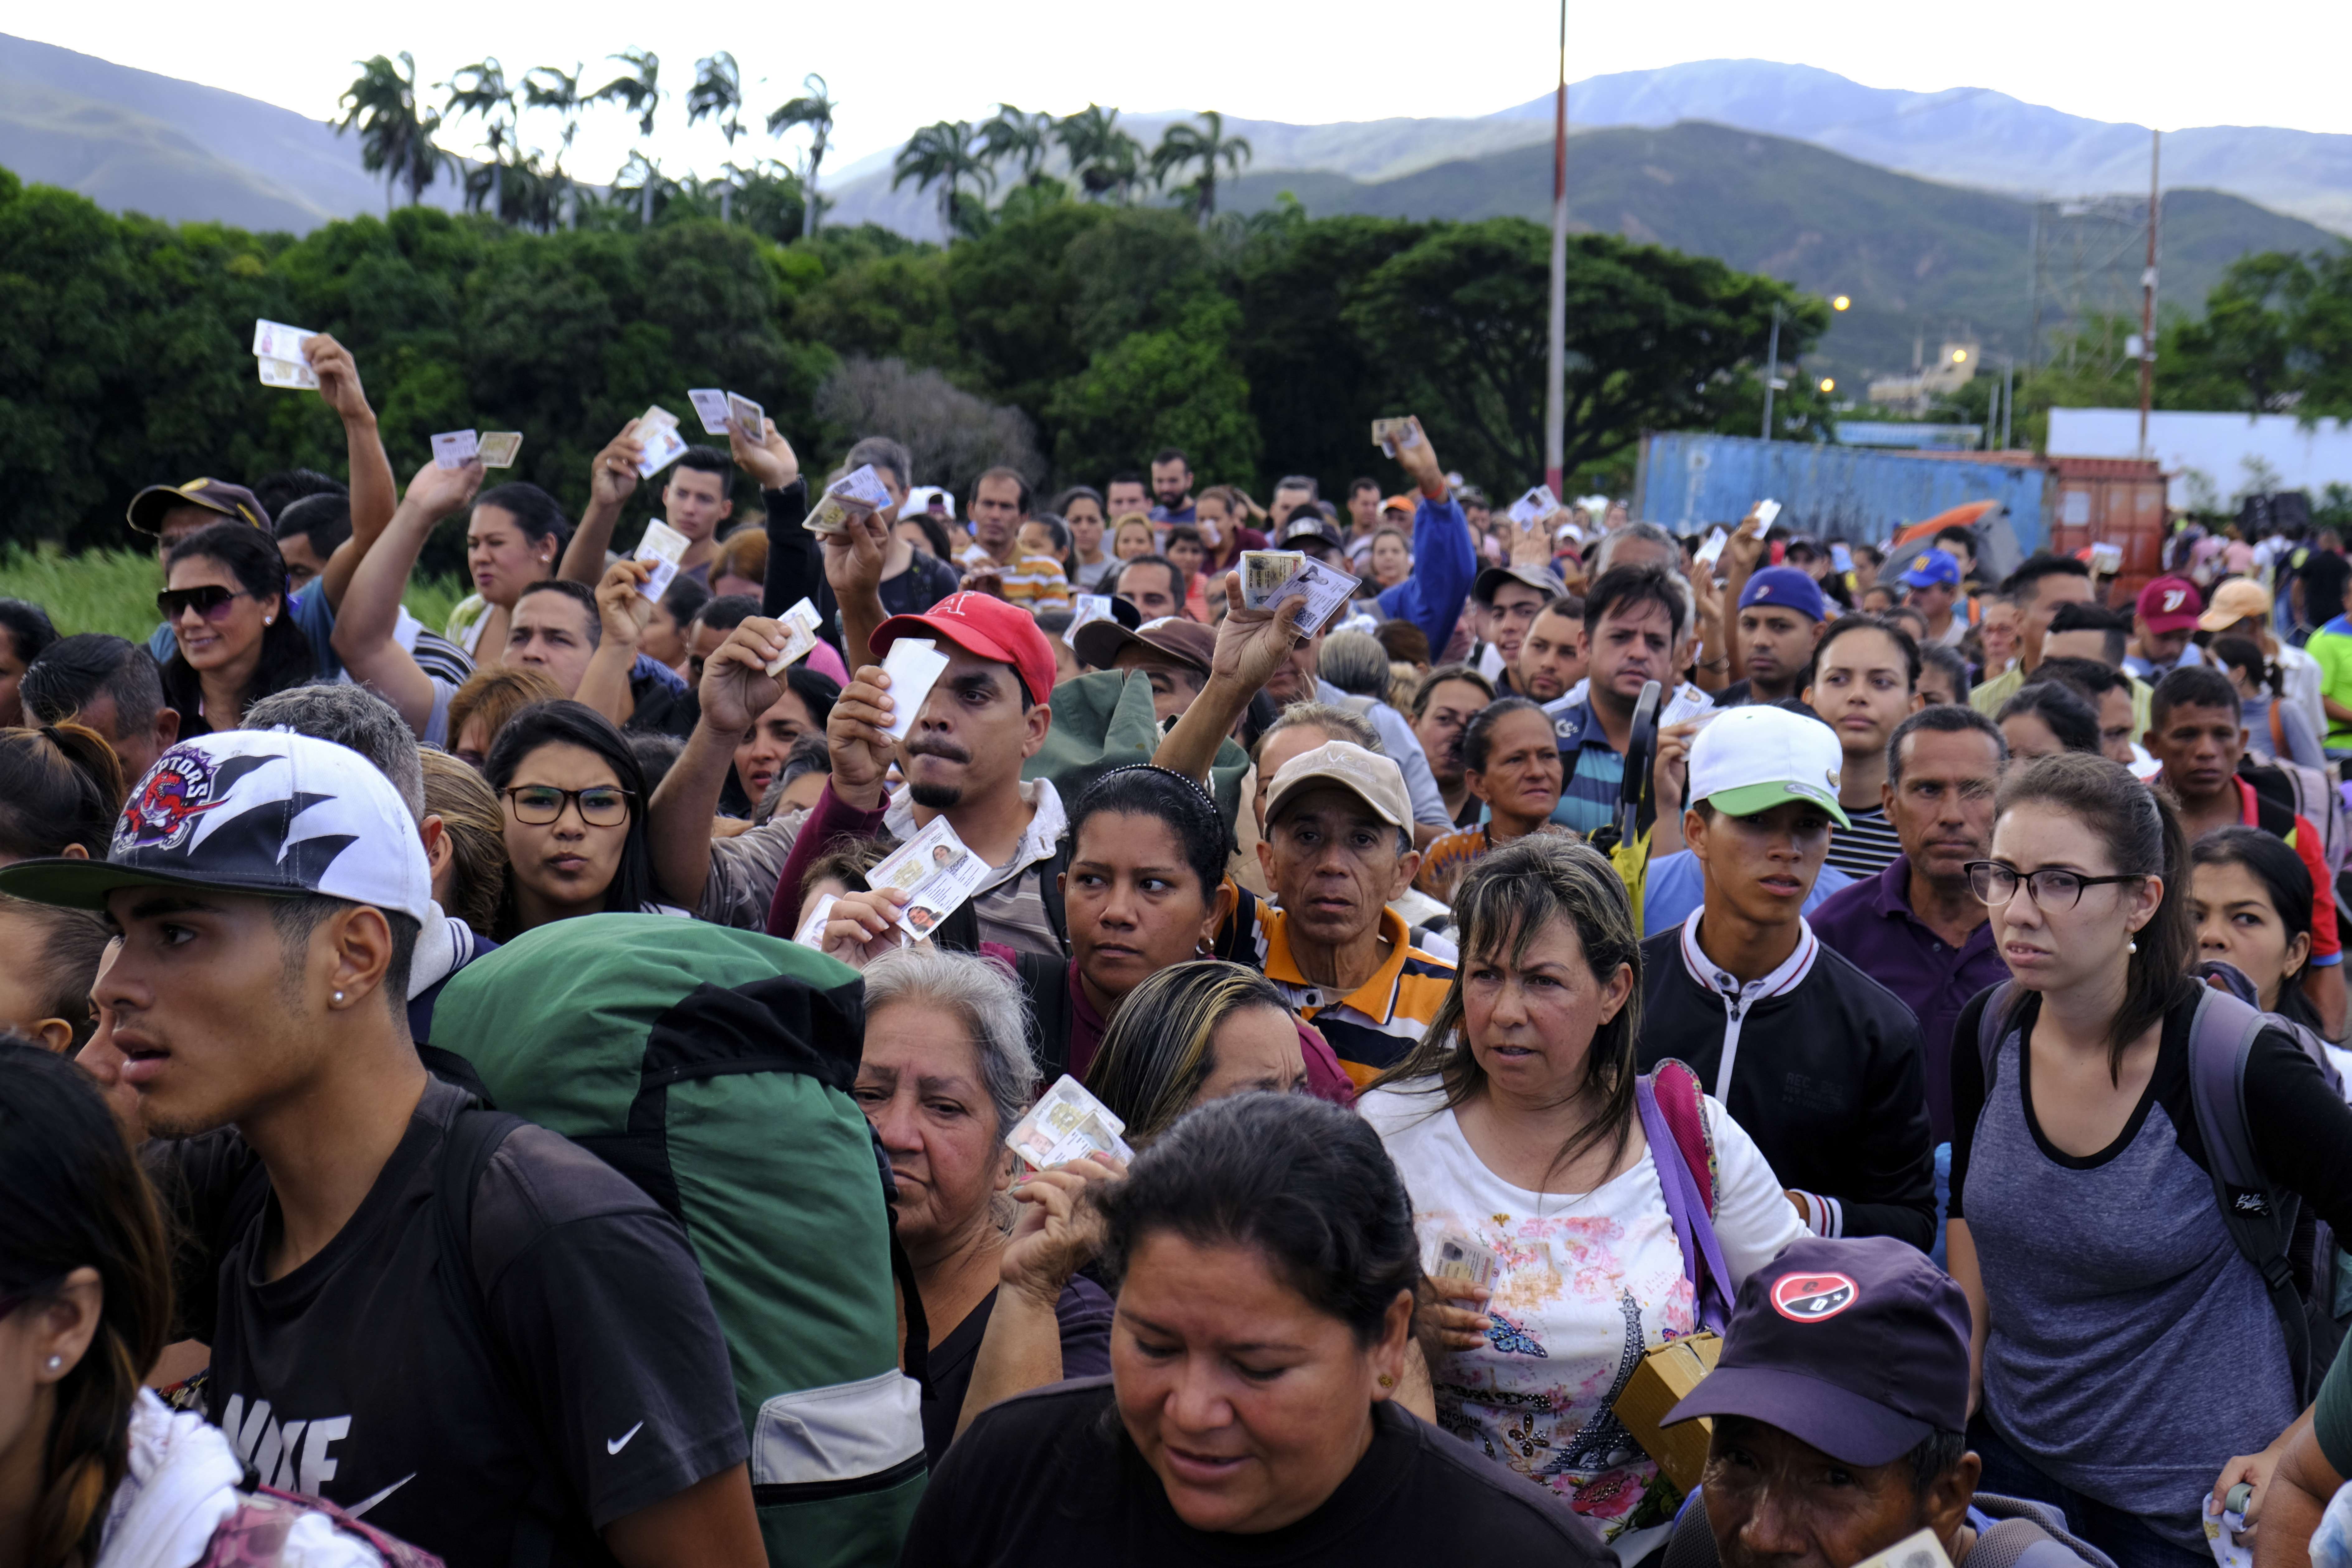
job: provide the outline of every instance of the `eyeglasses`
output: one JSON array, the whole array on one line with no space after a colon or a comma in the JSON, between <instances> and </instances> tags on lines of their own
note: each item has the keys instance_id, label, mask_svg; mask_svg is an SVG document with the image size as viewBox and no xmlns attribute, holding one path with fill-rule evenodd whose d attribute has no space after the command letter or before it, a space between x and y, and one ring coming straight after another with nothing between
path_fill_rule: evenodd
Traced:
<instances>
[{"instance_id":1,"label":"eyeglasses","mask_svg":"<svg viewBox=\"0 0 2352 1568\"><path fill-rule=\"evenodd\" d=\"M1972 894L1990 908L2000 908L2010 903L2022 883L2037 906L2045 910L2071 909L2077 905L2085 888L2144 880L2146 874L2133 873L2092 877L2063 868L2042 868L2026 875L1997 861L1980 860L1968 863L1965 868Z\"/></svg>"},{"instance_id":2,"label":"eyeglasses","mask_svg":"<svg viewBox=\"0 0 2352 1568\"><path fill-rule=\"evenodd\" d=\"M518 823L541 826L558 822L568 805L575 805L583 823L589 826L606 827L622 826L628 820L633 793L613 786L593 786L576 791L541 785L510 786L503 792Z\"/></svg>"},{"instance_id":3,"label":"eyeglasses","mask_svg":"<svg viewBox=\"0 0 2352 1568\"><path fill-rule=\"evenodd\" d=\"M207 584L184 589L160 591L155 597L158 610L166 621L175 622L189 609L194 608L205 620L221 619L234 600L246 595L243 591L216 584Z\"/></svg>"}]
</instances>

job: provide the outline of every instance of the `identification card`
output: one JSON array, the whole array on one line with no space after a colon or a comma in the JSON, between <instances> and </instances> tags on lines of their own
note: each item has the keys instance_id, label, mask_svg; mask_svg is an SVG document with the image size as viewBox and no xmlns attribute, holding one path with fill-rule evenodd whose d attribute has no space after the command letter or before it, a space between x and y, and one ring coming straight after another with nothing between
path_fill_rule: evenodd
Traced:
<instances>
[{"instance_id":1,"label":"identification card","mask_svg":"<svg viewBox=\"0 0 2352 1568\"><path fill-rule=\"evenodd\" d=\"M1459 1279L1480 1288L1489 1287L1496 1271L1496 1254L1475 1240L1458 1234L1448 1234L1441 1238L1437 1246L1435 1266L1428 1271L1434 1279Z\"/></svg>"},{"instance_id":2,"label":"identification card","mask_svg":"<svg viewBox=\"0 0 2352 1568\"><path fill-rule=\"evenodd\" d=\"M648 521L643 537L633 557L636 561L653 563L653 575L638 589L648 599L659 602L677 577L683 556L690 542L687 537L660 520Z\"/></svg>"},{"instance_id":3,"label":"identification card","mask_svg":"<svg viewBox=\"0 0 2352 1568\"><path fill-rule=\"evenodd\" d=\"M320 385L316 374L306 362L299 360L285 360L266 356L257 358L259 382L264 385L278 388L316 390Z\"/></svg>"},{"instance_id":4,"label":"identification card","mask_svg":"<svg viewBox=\"0 0 2352 1568\"><path fill-rule=\"evenodd\" d=\"M257 319L251 353L257 357L308 364L301 348L302 341L318 334L309 330Z\"/></svg>"},{"instance_id":5,"label":"identification card","mask_svg":"<svg viewBox=\"0 0 2352 1568\"><path fill-rule=\"evenodd\" d=\"M813 651L817 640L820 625L819 614L810 600L804 597L787 609L777 618L788 640L787 651L765 666L765 673L772 677L778 675L787 667Z\"/></svg>"},{"instance_id":6,"label":"identification card","mask_svg":"<svg viewBox=\"0 0 2352 1568\"><path fill-rule=\"evenodd\" d=\"M1677 685L1659 713L1658 721L1661 727L1690 721L1715 711L1714 700L1702 689L1688 682L1682 682Z\"/></svg>"},{"instance_id":7,"label":"identification card","mask_svg":"<svg viewBox=\"0 0 2352 1568\"><path fill-rule=\"evenodd\" d=\"M1393 458L1400 450L1418 446L1422 438L1417 421L1412 416L1377 419L1372 423L1371 437L1373 443L1381 447L1384 454Z\"/></svg>"},{"instance_id":8,"label":"identification card","mask_svg":"<svg viewBox=\"0 0 2352 1568\"><path fill-rule=\"evenodd\" d=\"M884 731L893 738L904 740L930 689L950 662L948 656L938 652L931 639L901 637L893 643L882 665L890 679L888 693L894 703L893 720Z\"/></svg>"},{"instance_id":9,"label":"identification card","mask_svg":"<svg viewBox=\"0 0 2352 1568\"><path fill-rule=\"evenodd\" d=\"M436 466L444 469L460 469L478 454L479 444L476 431L469 429L431 436L431 447Z\"/></svg>"},{"instance_id":10,"label":"identification card","mask_svg":"<svg viewBox=\"0 0 2352 1568\"><path fill-rule=\"evenodd\" d=\"M1951 1568L1950 1561L1933 1529L1923 1529L1882 1551L1853 1564L1853 1568Z\"/></svg>"},{"instance_id":11,"label":"identification card","mask_svg":"<svg viewBox=\"0 0 2352 1568\"><path fill-rule=\"evenodd\" d=\"M1032 1169L1042 1170L1093 1155L1107 1154L1130 1162L1134 1152L1123 1141L1124 1121L1073 1078L1066 1074L1045 1091L1006 1137L1006 1144Z\"/></svg>"},{"instance_id":12,"label":"identification card","mask_svg":"<svg viewBox=\"0 0 2352 1568\"><path fill-rule=\"evenodd\" d=\"M1066 645L1080 627L1095 620L1116 620L1111 596L1098 594L1079 593L1074 595L1074 609L1072 618L1063 636Z\"/></svg>"},{"instance_id":13,"label":"identification card","mask_svg":"<svg viewBox=\"0 0 2352 1568\"><path fill-rule=\"evenodd\" d=\"M1275 590L1261 607L1275 608L1292 597L1303 598L1307 604L1297 623L1300 635L1311 637L1351 599L1360 582L1353 574L1342 573L1317 560L1304 559L1299 570Z\"/></svg>"},{"instance_id":14,"label":"identification card","mask_svg":"<svg viewBox=\"0 0 2352 1568\"><path fill-rule=\"evenodd\" d=\"M752 444L761 443L765 437L765 416L761 405L730 392L726 395L729 415L734 425Z\"/></svg>"},{"instance_id":15,"label":"identification card","mask_svg":"<svg viewBox=\"0 0 2352 1568\"><path fill-rule=\"evenodd\" d=\"M901 910L897 924L910 936L919 940L935 934L940 923L973 893L992 868L961 841L944 816L937 817L867 872L866 880L872 889L895 889L908 895L910 901Z\"/></svg>"},{"instance_id":16,"label":"identification card","mask_svg":"<svg viewBox=\"0 0 2352 1568\"><path fill-rule=\"evenodd\" d=\"M1560 510L1559 500L1547 484L1539 484L1527 492L1511 505L1507 513L1511 521L1522 530L1528 529Z\"/></svg>"},{"instance_id":17,"label":"identification card","mask_svg":"<svg viewBox=\"0 0 2352 1568\"><path fill-rule=\"evenodd\" d=\"M1754 509L1759 535L1769 531L1782 510L1781 505L1776 500L1767 499L1758 501Z\"/></svg>"},{"instance_id":18,"label":"identification card","mask_svg":"<svg viewBox=\"0 0 2352 1568\"><path fill-rule=\"evenodd\" d=\"M801 926L793 938L796 943L822 952L824 933L832 909L838 900L836 895L828 893L822 896L806 921Z\"/></svg>"},{"instance_id":19,"label":"identification card","mask_svg":"<svg viewBox=\"0 0 2352 1568\"><path fill-rule=\"evenodd\" d=\"M689 389L688 395L706 434L724 436L728 433L728 395L721 389Z\"/></svg>"},{"instance_id":20,"label":"identification card","mask_svg":"<svg viewBox=\"0 0 2352 1568\"><path fill-rule=\"evenodd\" d=\"M508 468L513 465L523 439L521 434L510 432L483 432L479 438L478 456L485 468Z\"/></svg>"},{"instance_id":21,"label":"identification card","mask_svg":"<svg viewBox=\"0 0 2352 1568\"><path fill-rule=\"evenodd\" d=\"M675 460L686 451L688 444L677 433L676 417L657 405L653 405L640 417L635 434L643 450L636 468L642 478L649 478Z\"/></svg>"},{"instance_id":22,"label":"identification card","mask_svg":"<svg viewBox=\"0 0 2352 1568\"><path fill-rule=\"evenodd\" d=\"M808 531L824 534L845 532L850 516L876 512L890 505L890 494L870 465L864 465L832 484L804 521L803 527Z\"/></svg>"},{"instance_id":23,"label":"identification card","mask_svg":"<svg viewBox=\"0 0 2352 1568\"><path fill-rule=\"evenodd\" d=\"M1717 526L1712 530L1695 552L1694 558L1696 564L1711 568L1718 562L1728 541L1728 534L1723 527Z\"/></svg>"},{"instance_id":24,"label":"identification card","mask_svg":"<svg viewBox=\"0 0 2352 1568\"><path fill-rule=\"evenodd\" d=\"M1244 605L1252 609L1264 608L1274 595L1298 574L1307 559L1303 552L1268 551L1244 551L1241 556Z\"/></svg>"}]
</instances>

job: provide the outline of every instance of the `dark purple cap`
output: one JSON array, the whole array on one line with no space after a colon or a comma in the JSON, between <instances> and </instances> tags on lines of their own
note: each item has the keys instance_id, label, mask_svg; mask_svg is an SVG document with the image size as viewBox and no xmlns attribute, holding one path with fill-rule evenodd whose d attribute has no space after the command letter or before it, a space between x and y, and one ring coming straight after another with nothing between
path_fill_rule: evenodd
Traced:
<instances>
[{"instance_id":1,"label":"dark purple cap","mask_svg":"<svg viewBox=\"0 0 2352 1568\"><path fill-rule=\"evenodd\" d=\"M1718 1365L1664 1419L1669 1424L1700 1416L1742 1415L1778 1428L1841 1462L1865 1466L1893 1462L1938 1429L1958 1432L1966 1428L1969 1389L1970 1313L1961 1289L1918 1249L1887 1237L1845 1239L1801 1238L1746 1280L1732 1313Z\"/></svg>"}]
</instances>

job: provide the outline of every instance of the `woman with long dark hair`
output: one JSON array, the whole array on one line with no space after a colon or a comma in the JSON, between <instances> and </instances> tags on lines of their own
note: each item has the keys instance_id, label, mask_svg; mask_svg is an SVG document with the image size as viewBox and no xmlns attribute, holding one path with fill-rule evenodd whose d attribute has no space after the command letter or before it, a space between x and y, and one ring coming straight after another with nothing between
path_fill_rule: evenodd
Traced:
<instances>
[{"instance_id":1,"label":"woman with long dark hair","mask_svg":"<svg viewBox=\"0 0 2352 1568\"><path fill-rule=\"evenodd\" d=\"M1970 1002L1955 1026L1948 1262L1971 1303L1981 1397L1969 1443L1983 1458L1985 1489L2060 1506L2072 1531L2127 1568L2203 1568L2210 1561L2198 1505L2226 1458L2260 1453L2305 1407L2285 1329L2261 1273L2240 1251L2220 1205L2192 1085L2190 1032L2204 989L2186 973L2195 954L2188 847L2171 805L2105 757L2071 752L2011 771L1998 791L1990 858L1968 868L2013 981ZM2352 1110L2329 1091L2315 1061L2285 1030L2263 1029L2245 1049L2237 1095L2254 1162L2271 1188L2297 1195L2340 1234L2352 1220Z\"/></svg>"},{"instance_id":2,"label":"woman with long dark hair","mask_svg":"<svg viewBox=\"0 0 2352 1568\"><path fill-rule=\"evenodd\" d=\"M167 587L157 595L157 607L174 634L177 647L162 668L166 704L180 714L180 740L240 727L245 710L257 700L316 679L318 654L288 609L286 564L275 541L259 530L232 521L208 526L172 547L165 559Z\"/></svg>"},{"instance_id":3,"label":"woman with long dark hair","mask_svg":"<svg viewBox=\"0 0 2352 1568\"><path fill-rule=\"evenodd\" d=\"M2312 952L2313 881L2299 855L2283 840L2259 827L2236 826L2209 832L2192 847L2191 918L2195 925L2199 960L2231 963L2252 982L2262 1007L2325 1037L2324 1025L2298 980Z\"/></svg>"},{"instance_id":4,"label":"woman with long dark hair","mask_svg":"<svg viewBox=\"0 0 2352 1568\"><path fill-rule=\"evenodd\" d=\"M241 1492L244 1467L223 1433L194 1414L175 1415L141 1384L164 1348L171 1326L170 1253L162 1215L131 1146L90 1076L77 1065L10 1034L0 1037L0 1558L32 1568L182 1568L194 1561L265 1565L296 1560L309 1568L382 1568L388 1557L355 1530L346 1530L299 1501ZM392 1561L413 1567L436 1564L429 1555L389 1542ZM299 1551L281 1545L299 1530Z\"/></svg>"},{"instance_id":5,"label":"woman with long dark hair","mask_svg":"<svg viewBox=\"0 0 2352 1568\"><path fill-rule=\"evenodd\" d=\"M509 874L496 934L501 942L551 921L600 912L684 912L656 902L644 817L649 793L641 764L625 737L605 717L578 701L564 700L533 705L520 711L501 729L484 764L484 778L504 805Z\"/></svg>"},{"instance_id":6,"label":"woman with long dark hair","mask_svg":"<svg viewBox=\"0 0 2352 1568\"><path fill-rule=\"evenodd\" d=\"M1654 1461L1632 1443L1612 1405L1644 1351L1699 1326L1662 1176L1636 1106L1642 994L1640 939L1624 885L1605 857L1581 842L1538 834L1500 847L1473 863L1454 893L1463 955L1451 989L1416 1051L1372 1085L1359 1103L1410 1187L1425 1251L1458 1237L1493 1253L1497 1265L1486 1313L1430 1367L1439 1424L1567 1500L1611 1540L1665 1525ZM1702 1111L1716 1161L1714 1227L1730 1278L1718 1282L1726 1295L1803 1231L1780 1184L1749 1138L1711 1097ZM1621 1555L1639 1557L1639 1536L1618 1543Z\"/></svg>"},{"instance_id":7,"label":"woman with long dark hair","mask_svg":"<svg viewBox=\"0 0 2352 1568\"><path fill-rule=\"evenodd\" d=\"M80 724L69 721L31 729L0 729L0 863L57 856L105 859L128 785L112 749L101 736Z\"/></svg>"}]
</instances>

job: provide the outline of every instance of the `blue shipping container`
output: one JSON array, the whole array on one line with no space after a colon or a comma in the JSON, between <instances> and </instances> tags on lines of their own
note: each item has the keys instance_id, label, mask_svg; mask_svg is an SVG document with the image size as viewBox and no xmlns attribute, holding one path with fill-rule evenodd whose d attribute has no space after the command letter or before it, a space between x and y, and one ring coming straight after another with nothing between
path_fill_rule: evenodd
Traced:
<instances>
[{"instance_id":1,"label":"blue shipping container","mask_svg":"<svg viewBox=\"0 0 2352 1568\"><path fill-rule=\"evenodd\" d=\"M1886 540L1901 528L1970 501L1995 500L2005 506L2021 551L2038 550L2046 535L2044 507L2045 469L2031 460L2018 465L1912 456L1905 453L1706 434L1659 434L1643 438L1633 510L1636 516L1684 534L1738 521L1759 498L1781 502L1780 525L1822 538L1872 542Z\"/></svg>"}]
</instances>

